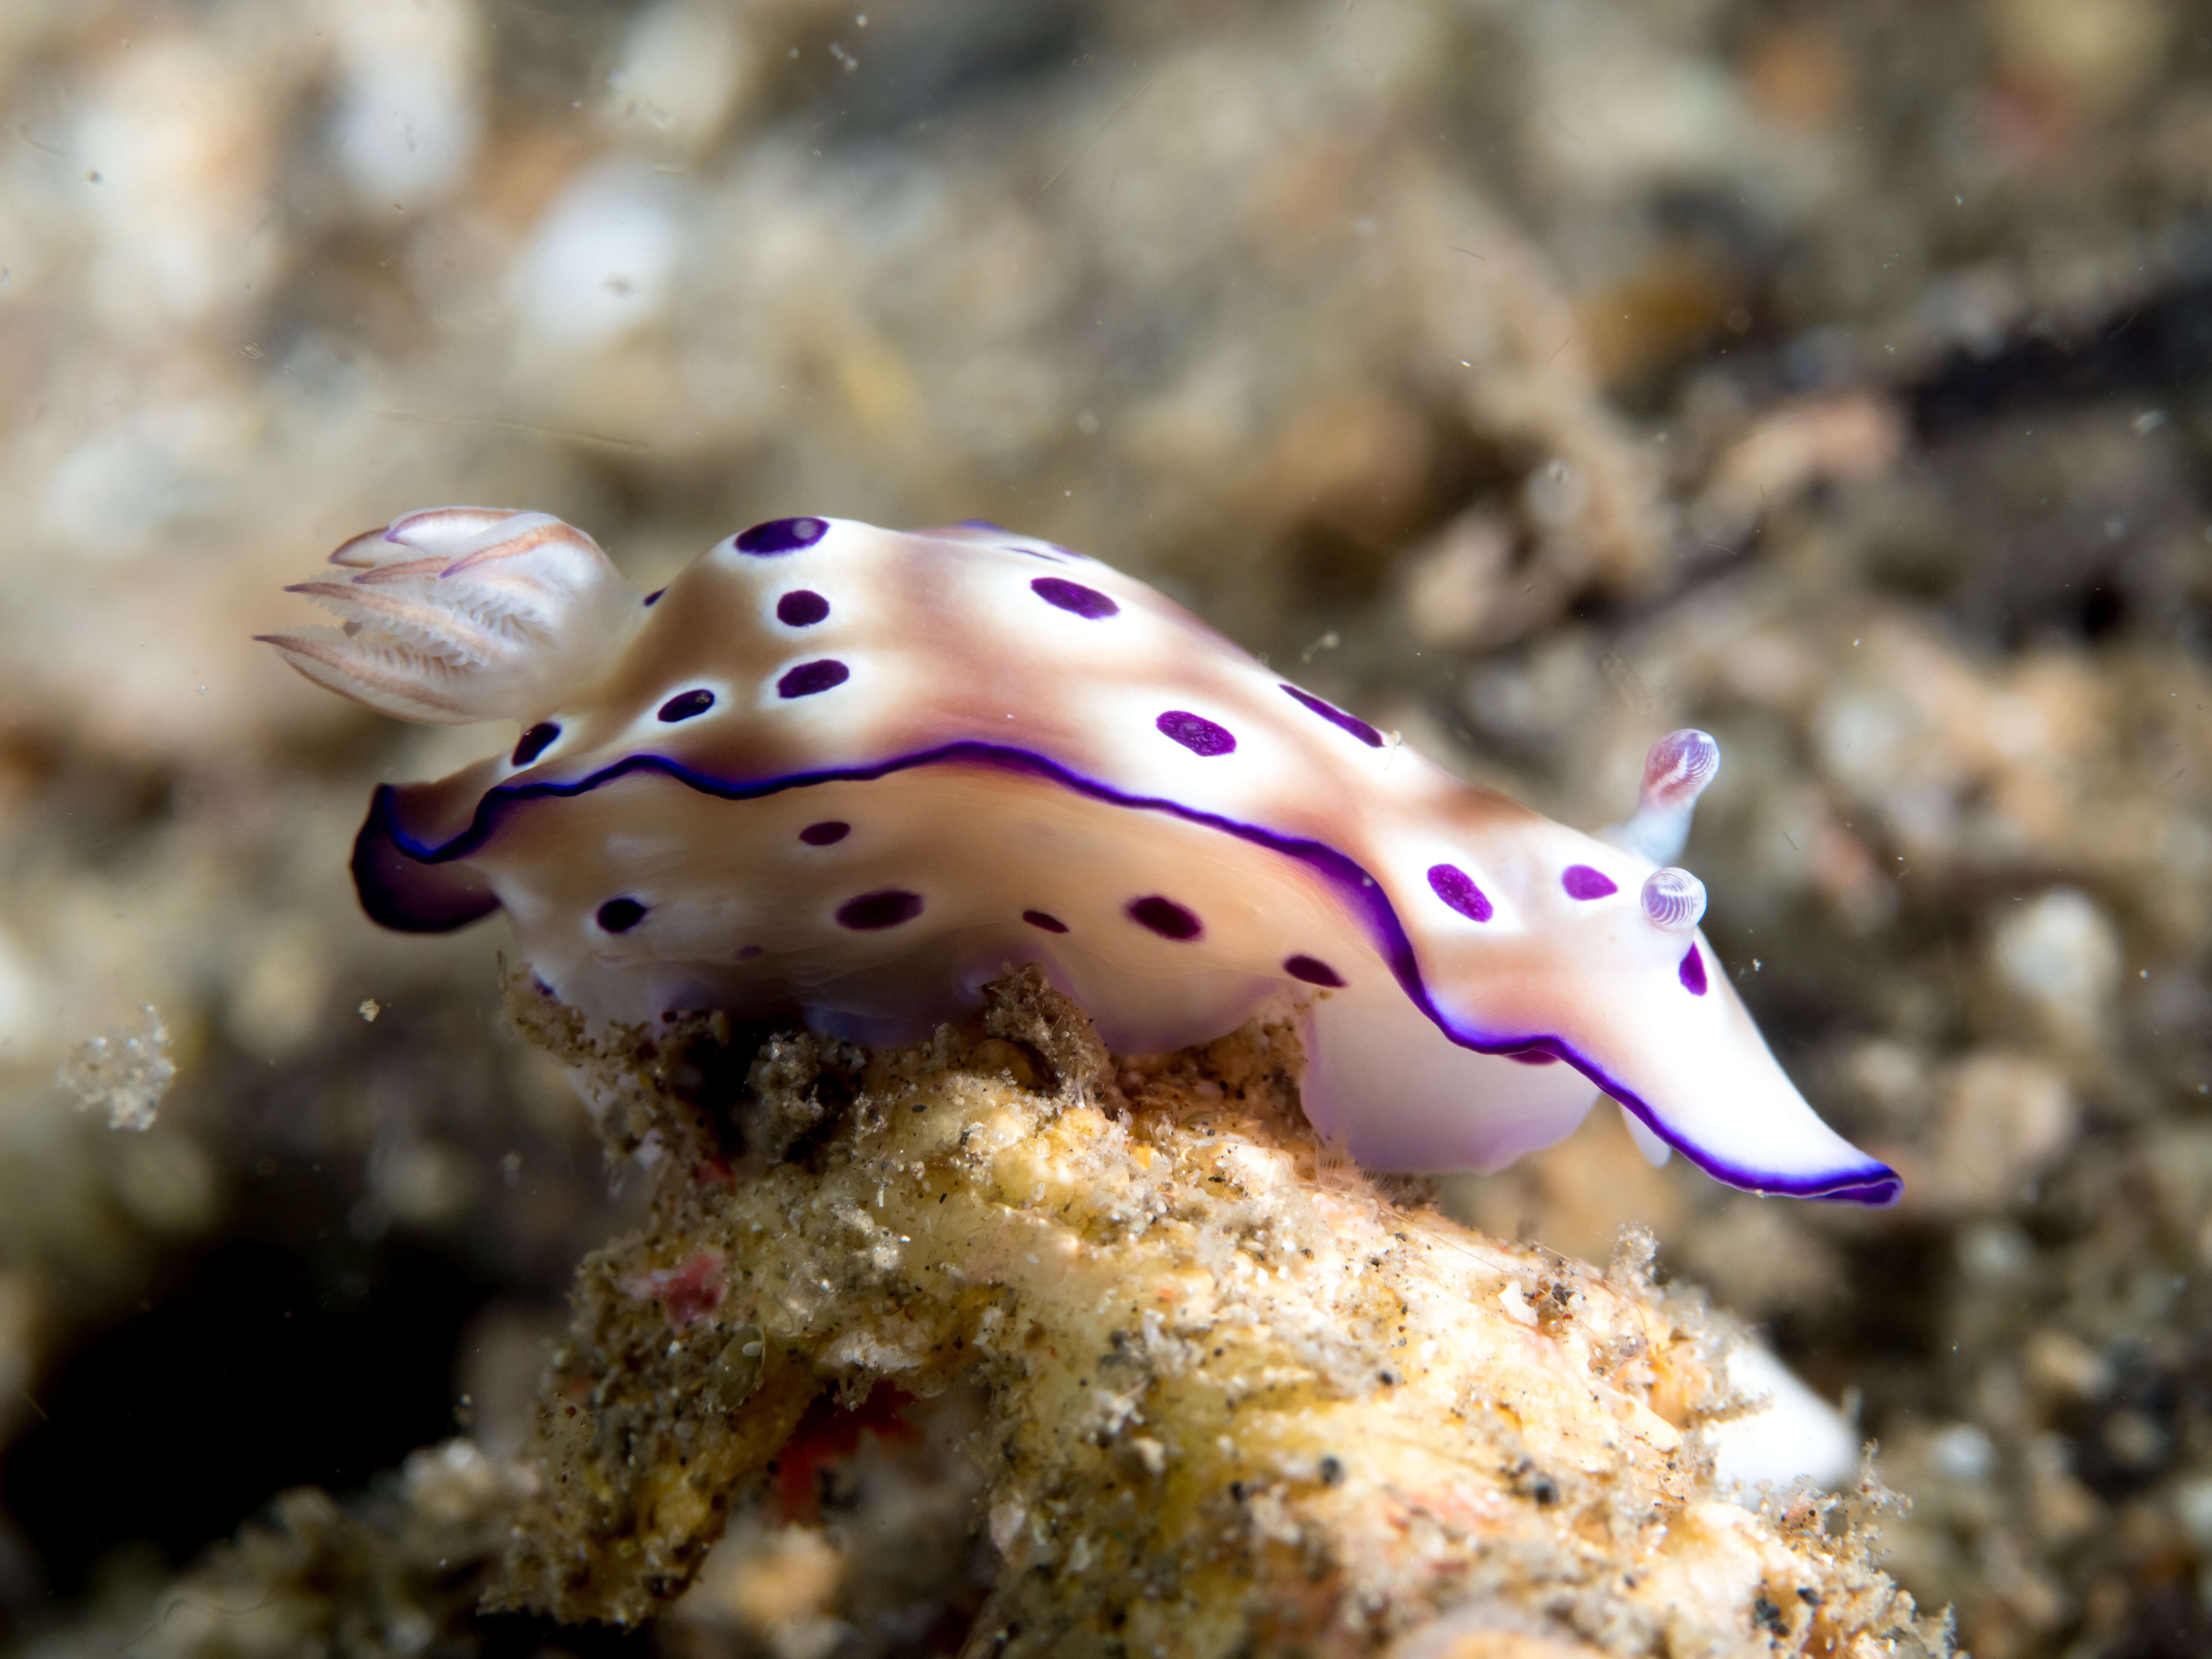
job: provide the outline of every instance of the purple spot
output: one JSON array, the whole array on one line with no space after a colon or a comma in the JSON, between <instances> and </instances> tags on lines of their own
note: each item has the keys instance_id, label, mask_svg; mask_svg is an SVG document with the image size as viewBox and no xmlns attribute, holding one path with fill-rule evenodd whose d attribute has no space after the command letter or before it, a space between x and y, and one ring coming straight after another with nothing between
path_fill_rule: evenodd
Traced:
<instances>
[{"instance_id":1,"label":"purple spot","mask_svg":"<svg viewBox=\"0 0 2212 1659\"><path fill-rule=\"evenodd\" d=\"M1162 936L1181 942L1198 938L1203 931L1201 922L1194 913L1163 896L1149 896L1132 901L1127 907L1127 914L1140 925Z\"/></svg>"},{"instance_id":2,"label":"purple spot","mask_svg":"<svg viewBox=\"0 0 2212 1659\"><path fill-rule=\"evenodd\" d=\"M1495 914L1492 903L1464 871L1447 862L1431 866L1426 875L1432 890L1449 907L1476 922L1487 921Z\"/></svg>"},{"instance_id":3,"label":"purple spot","mask_svg":"<svg viewBox=\"0 0 2212 1659\"><path fill-rule=\"evenodd\" d=\"M712 708L715 700L714 693L702 690L696 690L671 697L659 708L657 718L664 723L673 723L694 718Z\"/></svg>"},{"instance_id":4,"label":"purple spot","mask_svg":"<svg viewBox=\"0 0 2212 1659\"><path fill-rule=\"evenodd\" d=\"M612 933L624 933L635 926L647 914L646 907L634 899L623 897L609 901L600 906L596 914L597 923L604 931Z\"/></svg>"},{"instance_id":5,"label":"purple spot","mask_svg":"<svg viewBox=\"0 0 2212 1659\"><path fill-rule=\"evenodd\" d=\"M810 846L819 847L830 845L843 840L850 833L850 824L841 821L823 821L807 826L799 832L799 840Z\"/></svg>"},{"instance_id":6,"label":"purple spot","mask_svg":"<svg viewBox=\"0 0 2212 1659\"><path fill-rule=\"evenodd\" d=\"M1707 994L1708 983L1706 972L1700 951L1693 943L1680 963L1678 972L1680 983L1694 995L1702 996Z\"/></svg>"},{"instance_id":7,"label":"purple spot","mask_svg":"<svg viewBox=\"0 0 2212 1659\"><path fill-rule=\"evenodd\" d=\"M749 528L736 537L734 544L738 551L758 556L773 556L792 552L819 542L829 528L825 520L811 517L797 517L768 521Z\"/></svg>"},{"instance_id":8,"label":"purple spot","mask_svg":"<svg viewBox=\"0 0 2212 1659\"><path fill-rule=\"evenodd\" d=\"M1295 955L1284 961L1284 969L1292 977L1308 983L1328 988L1342 988L1346 982L1329 965L1310 956Z\"/></svg>"},{"instance_id":9,"label":"purple spot","mask_svg":"<svg viewBox=\"0 0 2212 1659\"><path fill-rule=\"evenodd\" d=\"M776 606L776 616L780 621L789 626L805 627L818 623L828 616L830 607L826 599L813 591L801 589L787 592L781 597Z\"/></svg>"},{"instance_id":10,"label":"purple spot","mask_svg":"<svg viewBox=\"0 0 2212 1659\"><path fill-rule=\"evenodd\" d=\"M1120 607L1112 598L1091 587L1058 577L1044 577L1033 580L1030 584L1033 592L1055 607L1088 619L1101 619L1118 614Z\"/></svg>"},{"instance_id":11,"label":"purple spot","mask_svg":"<svg viewBox=\"0 0 2212 1659\"><path fill-rule=\"evenodd\" d=\"M1172 710L1159 715L1155 726L1163 733L1201 757L1214 757L1232 752L1237 746L1235 738L1227 729L1209 720L1188 711Z\"/></svg>"},{"instance_id":12,"label":"purple spot","mask_svg":"<svg viewBox=\"0 0 2212 1659\"><path fill-rule=\"evenodd\" d=\"M957 521L958 526L994 532L1003 532L1004 526L987 519L971 518Z\"/></svg>"},{"instance_id":13,"label":"purple spot","mask_svg":"<svg viewBox=\"0 0 2212 1659\"><path fill-rule=\"evenodd\" d=\"M1619 890L1614 882L1601 872L1587 865L1573 865L1563 872L1562 886L1570 897L1580 901L1592 900L1614 894Z\"/></svg>"},{"instance_id":14,"label":"purple spot","mask_svg":"<svg viewBox=\"0 0 2212 1659\"><path fill-rule=\"evenodd\" d=\"M733 960L742 963L754 959L763 953L763 947L755 944L750 944L739 948L734 954Z\"/></svg>"},{"instance_id":15,"label":"purple spot","mask_svg":"<svg viewBox=\"0 0 2212 1659\"><path fill-rule=\"evenodd\" d=\"M649 608L655 605L666 591L665 587L655 591L645 597L642 603L644 606Z\"/></svg>"},{"instance_id":16,"label":"purple spot","mask_svg":"<svg viewBox=\"0 0 2212 1659\"><path fill-rule=\"evenodd\" d=\"M919 895L903 890L888 889L860 896L840 906L835 915L842 927L856 931L883 930L908 921L921 913L924 900Z\"/></svg>"},{"instance_id":17,"label":"purple spot","mask_svg":"<svg viewBox=\"0 0 2212 1659\"><path fill-rule=\"evenodd\" d=\"M1364 721L1295 686L1285 683L1280 688L1291 697L1311 711L1350 733L1370 747L1382 747L1383 738L1377 730Z\"/></svg>"},{"instance_id":18,"label":"purple spot","mask_svg":"<svg viewBox=\"0 0 2212 1659\"><path fill-rule=\"evenodd\" d=\"M849 677L849 668L840 660L825 659L803 664L787 672L777 683L779 696L787 700L818 694L844 683Z\"/></svg>"},{"instance_id":19,"label":"purple spot","mask_svg":"<svg viewBox=\"0 0 2212 1659\"><path fill-rule=\"evenodd\" d=\"M520 768L532 763L561 735L559 725L550 722L541 722L532 726L523 733L512 755L511 764Z\"/></svg>"},{"instance_id":20,"label":"purple spot","mask_svg":"<svg viewBox=\"0 0 2212 1659\"><path fill-rule=\"evenodd\" d=\"M1547 1050L1532 1048L1521 1050L1509 1052L1504 1056L1518 1063L1532 1066L1544 1066L1557 1063L1559 1056Z\"/></svg>"},{"instance_id":21,"label":"purple spot","mask_svg":"<svg viewBox=\"0 0 2212 1659\"><path fill-rule=\"evenodd\" d=\"M1028 909L1022 914L1022 919L1030 925L1048 933L1065 933L1069 931L1066 924L1048 913L1035 909Z\"/></svg>"}]
</instances>

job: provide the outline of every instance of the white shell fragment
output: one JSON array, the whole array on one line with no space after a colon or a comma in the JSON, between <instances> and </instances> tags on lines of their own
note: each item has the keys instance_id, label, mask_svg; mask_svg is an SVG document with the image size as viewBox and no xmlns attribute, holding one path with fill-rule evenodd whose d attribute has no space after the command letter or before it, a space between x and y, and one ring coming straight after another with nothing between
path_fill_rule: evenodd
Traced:
<instances>
[{"instance_id":1,"label":"white shell fragment","mask_svg":"<svg viewBox=\"0 0 2212 1659\"><path fill-rule=\"evenodd\" d=\"M1830 1491L1842 1487L1853 1474L1861 1457L1862 1438L1847 1418L1810 1388L1761 1343L1746 1337L1729 1352L1727 1367L1729 1382L1759 1404L1741 1417L1708 1426L1705 1431L1716 1455L1716 1474L1723 1484L1752 1496L1760 1486L1783 1487L1801 1478Z\"/></svg>"},{"instance_id":2,"label":"white shell fragment","mask_svg":"<svg viewBox=\"0 0 2212 1659\"><path fill-rule=\"evenodd\" d=\"M1302 1098L1316 1128L1376 1170L1491 1170L1570 1133L1601 1089L1650 1133L1726 1182L1765 1192L1888 1203L1898 1177L1823 1125L1781 1071L1694 925L1703 889L1649 849L1679 844L1718 750L1702 732L1674 733L1655 750L1638 812L1609 845L1455 778L1255 661L1147 586L1062 547L979 523L906 534L823 517L772 520L718 543L659 595L624 588L588 538L544 516L454 507L408 517L340 550L363 575L307 589L356 624L346 635L273 641L303 672L374 706L423 720L507 714L525 725L516 748L439 782L380 789L356 847L354 876L368 914L399 929L445 930L504 907L536 975L588 1018L637 1022L708 1006L873 1043L908 1041L975 1009L982 985L1014 965L1036 963L1122 1053L1161 1052L1220 1036L1261 1011L1295 1012L1309 1052Z\"/></svg>"}]
</instances>

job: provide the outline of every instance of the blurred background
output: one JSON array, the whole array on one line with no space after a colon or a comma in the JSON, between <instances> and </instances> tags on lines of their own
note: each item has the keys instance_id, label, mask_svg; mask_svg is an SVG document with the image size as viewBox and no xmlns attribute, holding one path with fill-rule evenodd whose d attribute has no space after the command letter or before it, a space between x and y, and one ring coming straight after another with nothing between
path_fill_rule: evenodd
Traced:
<instances>
[{"instance_id":1,"label":"blurred background","mask_svg":"<svg viewBox=\"0 0 2212 1659\"><path fill-rule=\"evenodd\" d=\"M0 1643L47 1655L189 1645L165 1584L283 1493L288 1540L391 1501L406 1455L459 1431L509 1455L574 1261L635 1212L559 1074L500 1025L496 921L440 941L380 935L356 913L344 860L373 784L452 770L511 734L400 727L307 685L246 637L303 617L281 592L343 538L411 508L459 501L548 509L587 529L647 586L748 521L809 512L915 526L978 515L1076 545L1157 582L1273 663L1461 772L1588 828L1622 815L1650 740L1686 723L1716 732L1725 757L1686 860L1711 888L1710 934L1785 1062L1832 1123L1906 1172L1904 1205L1880 1213L1753 1199L1639 1159L1608 1111L1559 1150L1447 1196L1479 1224L1603 1261L1626 1219L1855 1419L1913 1510L1891 1525L1893 1571L1979 1655L2176 1659L2212 1650L2212 8L2145 0L40 0L0 5ZM704 1636L555 1632L429 1596L372 1632L287 1650L703 1650ZM96 1105L172 1066L154 1127L115 1131Z\"/></svg>"}]
</instances>

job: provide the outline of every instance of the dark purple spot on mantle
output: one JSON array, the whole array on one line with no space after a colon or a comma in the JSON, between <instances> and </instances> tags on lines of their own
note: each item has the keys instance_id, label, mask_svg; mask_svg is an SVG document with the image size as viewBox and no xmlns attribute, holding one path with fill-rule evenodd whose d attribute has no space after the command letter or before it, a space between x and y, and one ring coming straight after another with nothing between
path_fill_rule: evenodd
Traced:
<instances>
[{"instance_id":1,"label":"dark purple spot on mantle","mask_svg":"<svg viewBox=\"0 0 2212 1659\"><path fill-rule=\"evenodd\" d=\"M987 519L971 518L957 521L958 526L994 532L1003 532L1004 526Z\"/></svg>"},{"instance_id":2,"label":"dark purple spot on mantle","mask_svg":"<svg viewBox=\"0 0 2212 1659\"><path fill-rule=\"evenodd\" d=\"M1311 711L1350 733L1370 747L1382 747L1384 740L1379 732L1368 723L1293 685L1285 683L1280 688L1294 699Z\"/></svg>"},{"instance_id":3,"label":"dark purple spot on mantle","mask_svg":"<svg viewBox=\"0 0 2212 1659\"><path fill-rule=\"evenodd\" d=\"M665 587L650 593L645 597L642 603L647 608L653 606L666 591Z\"/></svg>"},{"instance_id":4,"label":"dark purple spot on mantle","mask_svg":"<svg viewBox=\"0 0 2212 1659\"><path fill-rule=\"evenodd\" d=\"M512 755L511 764L519 767L527 766L537 759L561 734L559 725L550 722L540 722L531 726L521 736Z\"/></svg>"},{"instance_id":5,"label":"dark purple spot on mantle","mask_svg":"<svg viewBox=\"0 0 2212 1659\"><path fill-rule=\"evenodd\" d=\"M1614 882L1601 872L1587 865L1575 865L1568 867L1562 875L1562 886L1570 897L1580 901L1593 900L1614 894L1619 890Z\"/></svg>"},{"instance_id":6,"label":"dark purple spot on mantle","mask_svg":"<svg viewBox=\"0 0 2212 1659\"><path fill-rule=\"evenodd\" d=\"M908 921L921 914L924 905L921 896L903 890L890 889L862 895L847 902L836 912L836 921L844 927L860 932L888 928Z\"/></svg>"},{"instance_id":7,"label":"dark purple spot on mantle","mask_svg":"<svg viewBox=\"0 0 2212 1659\"><path fill-rule=\"evenodd\" d=\"M1069 931L1066 924L1048 913L1035 909L1023 911L1022 919L1030 925L1051 933L1064 933Z\"/></svg>"},{"instance_id":8,"label":"dark purple spot on mantle","mask_svg":"<svg viewBox=\"0 0 2212 1659\"><path fill-rule=\"evenodd\" d=\"M1232 752L1237 745L1235 737L1225 728L1206 718L1187 711L1171 710L1158 716L1155 726L1163 733L1201 757L1214 757Z\"/></svg>"},{"instance_id":9,"label":"dark purple spot on mantle","mask_svg":"<svg viewBox=\"0 0 2212 1659\"><path fill-rule=\"evenodd\" d=\"M1557 1063L1559 1056L1544 1049L1532 1048L1507 1053L1504 1057L1523 1065L1543 1066Z\"/></svg>"},{"instance_id":10,"label":"dark purple spot on mantle","mask_svg":"<svg viewBox=\"0 0 2212 1659\"><path fill-rule=\"evenodd\" d=\"M1495 913L1492 902L1463 870L1447 862L1431 866L1426 876L1433 891L1449 907L1474 921L1488 921Z\"/></svg>"},{"instance_id":11,"label":"dark purple spot on mantle","mask_svg":"<svg viewBox=\"0 0 2212 1659\"><path fill-rule=\"evenodd\" d=\"M1155 933L1174 940L1187 941L1199 937L1203 930L1200 920L1194 913L1164 896L1149 896L1130 902L1126 911L1134 921Z\"/></svg>"},{"instance_id":12,"label":"dark purple spot on mantle","mask_svg":"<svg viewBox=\"0 0 2212 1659\"><path fill-rule=\"evenodd\" d=\"M623 897L608 901L599 908L595 916L599 926L607 933L623 933L635 926L647 914L646 907L634 899Z\"/></svg>"},{"instance_id":13,"label":"dark purple spot on mantle","mask_svg":"<svg viewBox=\"0 0 2212 1659\"><path fill-rule=\"evenodd\" d=\"M799 832L799 839L808 846L820 847L833 844L844 839L850 833L850 824L841 821L824 821L808 825Z\"/></svg>"},{"instance_id":14,"label":"dark purple spot on mantle","mask_svg":"<svg viewBox=\"0 0 2212 1659\"><path fill-rule=\"evenodd\" d=\"M811 591L801 589L785 593L780 598L776 608L776 617L785 624L795 627L811 626L823 621L830 612L830 603L821 595Z\"/></svg>"},{"instance_id":15,"label":"dark purple spot on mantle","mask_svg":"<svg viewBox=\"0 0 2212 1659\"><path fill-rule=\"evenodd\" d=\"M1328 988L1342 988L1346 982L1329 965L1310 956L1295 955L1286 959L1283 964L1285 972L1294 978L1308 983Z\"/></svg>"},{"instance_id":16,"label":"dark purple spot on mantle","mask_svg":"<svg viewBox=\"0 0 2212 1659\"><path fill-rule=\"evenodd\" d=\"M659 708L657 718L664 723L675 723L693 718L708 711L715 701L714 693L702 690L696 690L669 698Z\"/></svg>"},{"instance_id":17,"label":"dark purple spot on mantle","mask_svg":"<svg viewBox=\"0 0 2212 1659\"><path fill-rule=\"evenodd\" d=\"M787 672L777 683L779 696L787 700L818 694L844 683L849 677L849 668L840 660L825 659L803 664Z\"/></svg>"},{"instance_id":18,"label":"dark purple spot on mantle","mask_svg":"<svg viewBox=\"0 0 2212 1659\"><path fill-rule=\"evenodd\" d=\"M1698 949L1693 943L1680 963L1678 972L1680 983L1694 995L1702 996L1707 994L1708 985L1706 971Z\"/></svg>"},{"instance_id":19,"label":"dark purple spot on mantle","mask_svg":"<svg viewBox=\"0 0 2212 1659\"><path fill-rule=\"evenodd\" d=\"M1093 588L1058 577L1044 577L1033 580L1030 584L1033 592L1055 607L1088 619L1100 619L1117 615L1120 608L1112 598Z\"/></svg>"},{"instance_id":20,"label":"dark purple spot on mantle","mask_svg":"<svg viewBox=\"0 0 2212 1659\"><path fill-rule=\"evenodd\" d=\"M749 944L739 948L734 954L733 960L740 963L749 961L757 957L763 953L763 947L757 944Z\"/></svg>"},{"instance_id":21,"label":"dark purple spot on mantle","mask_svg":"<svg viewBox=\"0 0 2212 1659\"><path fill-rule=\"evenodd\" d=\"M734 544L738 550L757 556L775 556L810 546L821 539L829 527L825 520L811 517L797 517L768 521L750 527L736 537Z\"/></svg>"}]
</instances>

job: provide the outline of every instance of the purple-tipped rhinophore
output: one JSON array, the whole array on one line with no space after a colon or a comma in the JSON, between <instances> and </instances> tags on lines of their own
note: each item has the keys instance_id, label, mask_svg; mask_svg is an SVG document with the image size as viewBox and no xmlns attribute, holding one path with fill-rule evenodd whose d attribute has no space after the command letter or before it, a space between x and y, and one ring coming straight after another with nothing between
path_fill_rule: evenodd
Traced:
<instances>
[{"instance_id":1,"label":"purple-tipped rhinophore","mask_svg":"<svg viewBox=\"0 0 2212 1659\"><path fill-rule=\"evenodd\" d=\"M1720 757L1717 742L1709 734L1692 727L1672 732L1656 743L1647 757L1643 784L1644 801L1669 806L1692 804L1717 771Z\"/></svg>"},{"instance_id":2,"label":"purple-tipped rhinophore","mask_svg":"<svg viewBox=\"0 0 2212 1659\"><path fill-rule=\"evenodd\" d=\"M1600 837L1664 866L1680 855L1686 843L1696 800L1717 772L1720 758L1717 743L1711 735L1692 727L1670 732L1656 743L1647 756L1638 805L1630 817L1600 832Z\"/></svg>"},{"instance_id":3,"label":"purple-tipped rhinophore","mask_svg":"<svg viewBox=\"0 0 2212 1659\"><path fill-rule=\"evenodd\" d=\"M1653 872L1644 884L1641 892L1642 907L1648 918L1657 926L1670 932L1687 933L1698 927L1707 904L1706 890L1701 881L1687 871L1676 866L1665 866Z\"/></svg>"}]
</instances>

